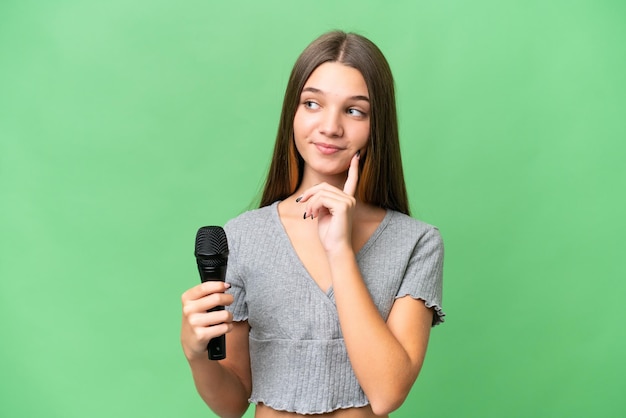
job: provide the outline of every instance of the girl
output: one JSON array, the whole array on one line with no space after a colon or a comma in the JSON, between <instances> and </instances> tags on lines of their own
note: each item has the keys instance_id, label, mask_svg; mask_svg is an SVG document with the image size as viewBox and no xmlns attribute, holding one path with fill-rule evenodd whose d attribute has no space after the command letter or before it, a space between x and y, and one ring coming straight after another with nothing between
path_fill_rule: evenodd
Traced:
<instances>
[{"instance_id":1,"label":"girl","mask_svg":"<svg viewBox=\"0 0 626 418\"><path fill-rule=\"evenodd\" d=\"M304 50L293 67L286 92L272 161L259 209L248 211L225 225L230 252L226 283L207 282L189 289L182 295L183 313L181 340L198 392L210 408L221 417L241 417L250 403L256 404L255 418L287 417L313 413L340 418L386 416L403 403L418 375L424 359L431 327L443 321L441 306L443 249L438 229L410 217L401 163L392 74L383 55L371 41L359 35L336 31L320 36ZM206 347L210 338L227 333L227 358L220 361L208 361ZM226 311L206 312L216 305L227 305Z\"/></svg>"}]
</instances>

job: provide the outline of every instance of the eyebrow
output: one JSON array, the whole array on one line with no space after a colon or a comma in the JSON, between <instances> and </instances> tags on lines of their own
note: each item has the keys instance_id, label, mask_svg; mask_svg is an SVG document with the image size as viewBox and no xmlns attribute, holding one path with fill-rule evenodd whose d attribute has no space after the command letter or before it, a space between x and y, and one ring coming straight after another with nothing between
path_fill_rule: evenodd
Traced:
<instances>
[{"instance_id":1,"label":"eyebrow","mask_svg":"<svg viewBox=\"0 0 626 418\"><path fill-rule=\"evenodd\" d=\"M310 92L312 93L326 95L324 94L326 93L321 90L314 87L306 87L302 90L303 94L305 92ZM369 103L370 99L366 96L360 95L354 95L356 96L351 96L347 99L351 100L355 100L366 101Z\"/></svg>"}]
</instances>

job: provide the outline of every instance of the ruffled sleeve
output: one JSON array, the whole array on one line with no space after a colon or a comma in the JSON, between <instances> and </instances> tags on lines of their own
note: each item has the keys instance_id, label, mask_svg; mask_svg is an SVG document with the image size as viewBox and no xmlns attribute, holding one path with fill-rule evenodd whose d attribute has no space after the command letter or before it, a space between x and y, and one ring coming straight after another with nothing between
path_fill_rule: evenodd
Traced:
<instances>
[{"instance_id":1,"label":"ruffled sleeve","mask_svg":"<svg viewBox=\"0 0 626 418\"><path fill-rule=\"evenodd\" d=\"M229 255L225 279L225 282L230 284L231 286L227 293L234 295L234 302L225 308L233 314L233 321L244 321L248 319L248 310L246 296L245 285L242 272L242 267L239 261L239 248L238 231L233 221L229 221L224 227L227 237L229 248Z\"/></svg>"},{"instance_id":2,"label":"ruffled sleeve","mask_svg":"<svg viewBox=\"0 0 626 418\"><path fill-rule=\"evenodd\" d=\"M444 248L442 239L439 230L435 227L431 227L424 234L416 244L407 267L403 281L396 295L396 299L408 295L415 299L423 300L428 308L434 308L433 326L443 323L445 314L442 309L443 268Z\"/></svg>"}]
</instances>

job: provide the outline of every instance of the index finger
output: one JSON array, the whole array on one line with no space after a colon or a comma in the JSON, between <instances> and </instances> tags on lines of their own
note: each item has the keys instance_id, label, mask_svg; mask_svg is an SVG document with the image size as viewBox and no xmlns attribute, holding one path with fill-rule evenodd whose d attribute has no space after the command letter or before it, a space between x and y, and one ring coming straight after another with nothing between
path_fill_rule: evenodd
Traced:
<instances>
[{"instance_id":1,"label":"index finger","mask_svg":"<svg viewBox=\"0 0 626 418\"><path fill-rule=\"evenodd\" d=\"M229 287L230 289L230 284L219 281L206 281L208 282L201 283L189 289L183 293L181 297L183 301L188 300L196 300L208 295L212 293L221 293L225 292Z\"/></svg>"},{"instance_id":2,"label":"index finger","mask_svg":"<svg viewBox=\"0 0 626 418\"><path fill-rule=\"evenodd\" d=\"M343 192L349 195L354 197L355 195L358 182L358 171L359 167L360 151L358 151L352 158L349 167L347 179L344 185Z\"/></svg>"}]
</instances>

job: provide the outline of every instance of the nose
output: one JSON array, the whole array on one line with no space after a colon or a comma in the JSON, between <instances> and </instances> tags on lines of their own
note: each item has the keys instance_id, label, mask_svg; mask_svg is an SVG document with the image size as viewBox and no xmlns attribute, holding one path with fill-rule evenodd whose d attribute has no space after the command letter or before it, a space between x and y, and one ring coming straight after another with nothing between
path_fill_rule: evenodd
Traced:
<instances>
[{"instance_id":1,"label":"nose","mask_svg":"<svg viewBox=\"0 0 626 418\"><path fill-rule=\"evenodd\" d=\"M319 129L320 133L326 136L331 137L340 137L343 135L343 131L342 120L340 112L332 109L326 109L323 113L322 117L320 121Z\"/></svg>"}]
</instances>

